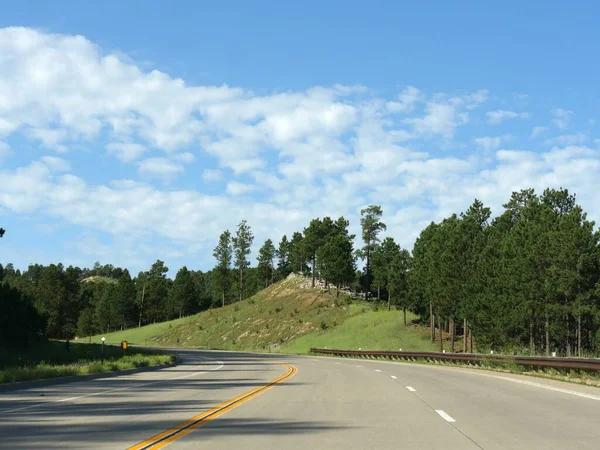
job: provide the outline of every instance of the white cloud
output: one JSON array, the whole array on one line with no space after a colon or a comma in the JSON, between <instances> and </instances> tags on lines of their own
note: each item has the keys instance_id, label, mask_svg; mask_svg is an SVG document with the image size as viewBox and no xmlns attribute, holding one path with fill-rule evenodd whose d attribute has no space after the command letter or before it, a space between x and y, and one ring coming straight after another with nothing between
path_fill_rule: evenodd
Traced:
<instances>
[{"instance_id":1,"label":"white cloud","mask_svg":"<svg viewBox=\"0 0 600 450\"><path fill-rule=\"evenodd\" d=\"M256 187L252 185L234 181L227 183L227 192L230 194L235 196L242 195L255 191Z\"/></svg>"},{"instance_id":2,"label":"white cloud","mask_svg":"<svg viewBox=\"0 0 600 450\"><path fill-rule=\"evenodd\" d=\"M205 169L203 172L202 177L204 181L208 183L222 180L223 178L223 172L217 169Z\"/></svg>"},{"instance_id":3,"label":"white cloud","mask_svg":"<svg viewBox=\"0 0 600 450\"><path fill-rule=\"evenodd\" d=\"M551 151L532 152L510 135L484 136L477 121L470 122L469 112L486 102L503 104L484 90L465 94L428 92L409 86L395 99L378 98L376 93L360 86L313 87L307 90L257 94L244 89L226 86L193 86L158 71L144 71L123 56L105 53L83 37L54 35L26 29L0 29L0 134L3 142L21 142L66 152L62 159L45 156L16 168L11 164L0 170L0 209L9 214L26 214L42 223L77 226L83 238L69 247L71 254L53 258L86 261L99 255L111 264L147 264L164 255L177 260L188 257L205 269L214 263L211 254L219 233L245 219L251 223L257 244L303 228L312 217L345 215L358 233L360 205L382 203L390 234L410 249L419 231L430 221L464 209L478 196L497 213L512 191L527 187L565 186L574 191L591 217L600 217L594 196L600 168L598 151L583 146L577 132L553 138ZM121 169L115 158L104 158L105 151L138 170L107 170L102 182L91 183L84 172L100 160ZM431 136L453 139L459 126L467 136L442 152ZM528 117L528 113L498 110L487 113L491 121ZM168 187L155 187L154 179L172 182ZM113 173L125 173L128 179L111 179ZM188 170L184 188L178 176ZM536 126L531 134L539 137L544 130ZM189 184L200 179L215 185Z\"/></svg>"},{"instance_id":4,"label":"white cloud","mask_svg":"<svg viewBox=\"0 0 600 450\"><path fill-rule=\"evenodd\" d=\"M546 145L567 146L571 146L583 144L589 140L588 136L582 133L571 134L561 135L551 138L545 140L544 142Z\"/></svg>"},{"instance_id":5,"label":"white cloud","mask_svg":"<svg viewBox=\"0 0 600 450\"><path fill-rule=\"evenodd\" d=\"M184 168L183 165L173 162L166 158L158 157L148 158L138 163L138 171L140 175L152 178L158 178L166 181L178 174L184 172Z\"/></svg>"},{"instance_id":6,"label":"white cloud","mask_svg":"<svg viewBox=\"0 0 600 450\"><path fill-rule=\"evenodd\" d=\"M472 94L467 95L463 97L463 99L466 108L470 110L474 109L478 107L482 104L488 100L489 90L479 90Z\"/></svg>"},{"instance_id":7,"label":"white cloud","mask_svg":"<svg viewBox=\"0 0 600 450\"><path fill-rule=\"evenodd\" d=\"M415 132L422 134L440 134L447 138L452 138L456 127L468 123L468 114L457 110L457 107L448 103L428 103L426 107L426 115L421 118L408 119L404 122L411 124Z\"/></svg>"},{"instance_id":8,"label":"white cloud","mask_svg":"<svg viewBox=\"0 0 600 450\"><path fill-rule=\"evenodd\" d=\"M69 162L64 159L56 157L50 156L46 156L41 158L41 160L51 171L56 172L67 172L71 170L71 166L70 166Z\"/></svg>"},{"instance_id":9,"label":"white cloud","mask_svg":"<svg viewBox=\"0 0 600 450\"><path fill-rule=\"evenodd\" d=\"M488 152L497 148L500 147L504 139L502 136L492 137L487 136L473 139L473 142L478 146Z\"/></svg>"},{"instance_id":10,"label":"white cloud","mask_svg":"<svg viewBox=\"0 0 600 450\"><path fill-rule=\"evenodd\" d=\"M143 145L134 143L115 143L107 144L106 148L109 153L113 154L123 162L131 162L139 159L148 149Z\"/></svg>"},{"instance_id":11,"label":"white cloud","mask_svg":"<svg viewBox=\"0 0 600 450\"><path fill-rule=\"evenodd\" d=\"M527 119L531 117L531 114L526 112L517 112L505 110L496 110L494 111L489 111L485 114L488 116L488 120L490 124L499 124L505 120L510 119Z\"/></svg>"},{"instance_id":12,"label":"white cloud","mask_svg":"<svg viewBox=\"0 0 600 450\"><path fill-rule=\"evenodd\" d=\"M0 114L3 118L2 132L7 133L22 127L30 137L41 141L44 145L65 151L69 142L80 139L93 139L104 129L116 136L139 137L154 147L170 150L190 144L196 140L204 125L196 116L198 109L216 102L223 102L243 96L243 90L225 86L217 87L187 87L184 82L157 71L145 73L130 62L115 54L103 54L99 48L81 36L69 36L43 33L32 29L14 27L0 29L0 71L3 81L0 85L0 97L3 101L0 107Z\"/></svg>"},{"instance_id":13,"label":"white cloud","mask_svg":"<svg viewBox=\"0 0 600 450\"><path fill-rule=\"evenodd\" d=\"M407 86L398 97L398 101L391 101L386 103L387 110L393 113L406 113L411 112L414 108L415 103L421 100L422 96L420 90L415 87L411 86Z\"/></svg>"},{"instance_id":14,"label":"white cloud","mask_svg":"<svg viewBox=\"0 0 600 450\"><path fill-rule=\"evenodd\" d=\"M567 128L570 122L571 118L573 114L573 111L568 110L560 108L556 108L551 111L552 116L554 117L553 122L558 128L562 130Z\"/></svg>"},{"instance_id":15,"label":"white cloud","mask_svg":"<svg viewBox=\"0 0 600 450\"><path fill-rule=\"evenodd\" d=\"M544 126L535 126L532 130L530 137L532 139L534 139L543 134L548 130L548 128Z\"/></svg>"},{"instance_id":16,"label":"white cloud","mask_svg":"<svg viewBox=\"0 0 600 450\"><path fill-rule=\"evenodd\" d=\"M195 155L190 152L181 152L183 153L178 153L173 155L173 159L188 164L194 161L195 161Z\"/></svg>"}]
</instances>

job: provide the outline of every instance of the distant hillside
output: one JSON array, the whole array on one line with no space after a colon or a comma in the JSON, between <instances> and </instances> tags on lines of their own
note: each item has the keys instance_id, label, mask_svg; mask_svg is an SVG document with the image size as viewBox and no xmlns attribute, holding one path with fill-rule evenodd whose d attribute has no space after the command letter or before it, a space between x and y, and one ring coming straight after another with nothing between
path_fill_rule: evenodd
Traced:
<instances>
[{"instance_id":1,"label":"distant hillside","mask_svg":"<svg viewBox=\"0 0 600 450\"><path fill-rule=\"evenodd\" d=\"M140 344L248 351L286 351L303 354L314 344L325 346L331 340L330 346L354 346L366 348L382 348L397 349L403 345L408 349L433 350L439 348L428 341L428 330L422 327L403 327L400 311L374 311L375 305L353 300L346 296L334 297L323 290L306 288L306 281L302 277L292 276L261 291L251 298L222 308L206 311L194 316L105 335L109 343L127 340L133 344ZM91 339L98 342L100 335Z\"/></svg>"},{"instance_id":2,"label":"distant hillside","mask_svg":"<svg viewBox=\"0 0 600 450\"><path fill-rule=\"evenodd\" d=\"M82 283L101 283L103 282L111 284L116 284L119 282L118 281L112 278L105 277L101 276L91 276L89 277L81 280Z\"/></svg>"}]
</instances>

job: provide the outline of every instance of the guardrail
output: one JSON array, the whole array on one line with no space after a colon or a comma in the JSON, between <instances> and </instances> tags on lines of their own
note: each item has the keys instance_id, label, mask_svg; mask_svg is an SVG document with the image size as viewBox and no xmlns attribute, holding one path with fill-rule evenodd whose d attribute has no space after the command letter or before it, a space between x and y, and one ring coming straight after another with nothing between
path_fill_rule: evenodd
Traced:
<instances>
[{"instance_id":1,"label":"guardrail","mask_svg":"<svg viewBox=\"0 0 600 450\"><path fill-rule=\"evenodd\" d=\"M479 354L457 353L418 352L402 351L380 351L346 350L327 349L311 348L311 353L345 357L380 358L384 358L400 360L419 360L460 362L481 365L485 363L514 364L530 367L596 371L600 371L600 359L582 358L547 357L522 356L489 355Z\"/></svg>"}]
</instances>

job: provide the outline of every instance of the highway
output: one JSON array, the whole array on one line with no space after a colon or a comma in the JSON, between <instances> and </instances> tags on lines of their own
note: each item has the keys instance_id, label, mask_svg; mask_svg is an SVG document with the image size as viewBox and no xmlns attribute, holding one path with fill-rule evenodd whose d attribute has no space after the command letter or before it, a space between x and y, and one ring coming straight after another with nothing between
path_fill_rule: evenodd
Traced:
<instances>
[{"instance_id":1,"label":"highway","mask_svg":"<svg viewBox=\"0 0 600 450\"><path fill-rule=\"evenodd\" d=\"M263 355L210 351L178 350L184 361L177 366L122 376L4 392L0 393L0 449L115 449L144 448L246 450L283 449L479 449L600 449L600 389L497 372L403 363L306 356Z\"/></svg>"}]
</instances>

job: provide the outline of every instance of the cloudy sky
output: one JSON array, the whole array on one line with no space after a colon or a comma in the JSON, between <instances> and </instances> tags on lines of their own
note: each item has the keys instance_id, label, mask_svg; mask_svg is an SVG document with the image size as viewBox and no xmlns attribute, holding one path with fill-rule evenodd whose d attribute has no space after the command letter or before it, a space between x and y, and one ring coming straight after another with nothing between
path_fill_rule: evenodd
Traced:
<instances>
[{"instance_id":1,"label":"cloudy sky","mask_svg":"<svg viewBox=\"0 0 600 450\"><path fill-rule=\"evenodd\" d=\"M160 258L174 271L181 266L205 270L213 266L212 252L220 232L247 218L255 233L255 250L264 240L302 229L312 217L345 215L357 233L360 208L371 203L382 204L389 235L410 249L423 226L465 209L477 197L498 213L512 191L524 188L565 187L574 192L592 219L599 220L600 141L599 60L595 55L600 42L599 7L592 2L464 2L366 2L346 1L266 2L148 2L6 2L2 0L0 22L0 225L8 230L0 244L0 260L24 269L32 262L92 265L95 261L128 267L136 273Z\"/></svg>"}]
</instances>

